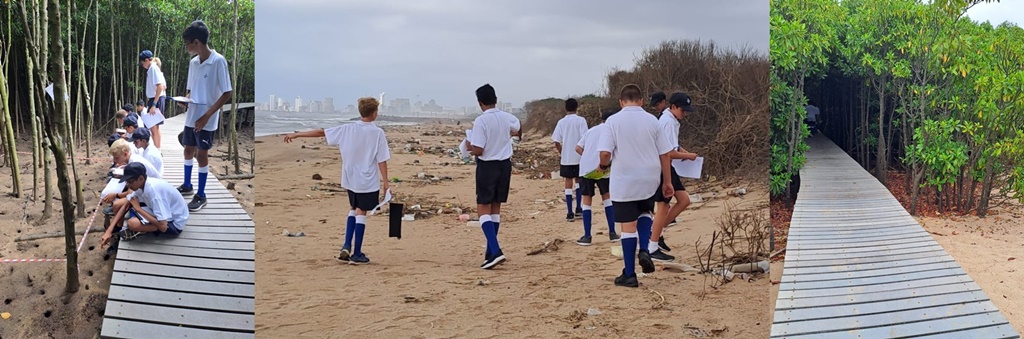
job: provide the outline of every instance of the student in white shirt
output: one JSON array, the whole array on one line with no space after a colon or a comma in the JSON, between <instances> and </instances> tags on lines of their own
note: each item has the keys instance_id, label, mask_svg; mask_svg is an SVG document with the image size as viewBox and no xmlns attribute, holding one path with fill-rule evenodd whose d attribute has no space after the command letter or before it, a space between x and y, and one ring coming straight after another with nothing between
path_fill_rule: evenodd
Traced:
<instances>
[{"instance_id":1,"label":"student in white shirt","mask_svg":"<svg viewBox=\"0 0 1024 339\"><path fill-rule=\"evenodd\" d=\"M136 154L140 155L152 164L155 169L162 175L163 168L162 155L160 151L150 143L151 135L149 128L137 128L128 140L134 144Z\"/></svg>"},{"instance_id":2,"label":"student in white shirt","mask_svg":"<svg viewBox=\"0 0 1024 339\"><path fill-rule=\"evenodd\" d=\"M811 134L814 135L817 131L817 121L820 114L820 108L816 107L813 100L810 100L806 106L805 105L806 115L805 122L809 128Z\"/></svg>"},{"instance_id":3,"label":"student in white shirt","mask_svg":"<svg viewBox=\"0 0 1024 339\"><path fill-rule=\"evenodd\" d=\"M609 228L609 239L614 242L619 240L619 236L616 234L615 227L614 211L610 197L608 178L595 179L580 177L579 182L579 189L582 194L582 215L584 230L584 236L577 240L577 244L583 246L589 246L592 242L591 228L592 224L592 204L596 186L600 189L602 201ZM612 111L602 114L602 123L590 129L584 134L575 147L577 153L581 155L580 165L581 175L585 175L598 169L600 161L598 147L601 139L606 138L607 127L603 122L618 111Z\"/></svg>"},{"instance_id":4,"label":"student in white shirt","mask_svg":"<svg viewBox=\"0 0 1024 339\"><path fill-rule=\"evenodd\" d=\"M161 174L150 162L140 155L132 152L129 142L124 139L117 139L111 145L109 149L109 153L113 158L115 164L110 171L121 170L134 163L140 164L146 171L146 177L161 179ZM108 185L101 194L102 195L101 202L113 204L110 210L114 216L111 220L111 225L119 225L129 203L127 199L132 191L119 185ZM119 177L116 174L114 177L119 179L125 177L122 173Z\"/></svg>"},{"instance_id":5,"label":"student in white shirt","mask_svg":"<svg viewBox=\"0 0 1024 339\"><path fill-rule=\"evenodd\" d=\"M361 250L366 222L366 214L378 205L382 181L384 193L389 190L387 162L390 158L390 152L384 131L372 122L378 117L379 100L370 97L358 99L358 108L361 117L360 121L327 129L322 129L286 135L283 141L288 142L300 137L325 137L328 144L339 147L342 164L341 176L342 186L347 189L350 208L347 220L344 242L338 259L353 264L368 264L370 261ZM354 235L354 249L351 247Z\"/></svg>"},{"instance_id":6,"label":"student in white shirt","mask_svg":"<svg viewBox=\"0 0 1024 339\"><path fill-rule=\"evenodd\" d=\"M646 246L652 260L665 261L673 261L674 257L663 252L670 251L662 236L662 232L670 220L674 220L680 213L688 207L690 203L689 196L678 173L672 170L670 174L671 184L674 190L674 196L678 202L674 205L670 205L673 196L667 196L657 199L656 213L649 243L641 243L640 246ZM693 112L690 98L687 94L678 92L672 94L668 101L670 105L666 113L659 118L659 124L662 130L662 134L667 138L668 143L672 145L672 149L667 156L672 159L696 160L697 155L679 147L679 141L680 120L684 118L687 112Z\"/></svg>"},{"instance_id":7,"label":"student in white shirt","mask_svg":"<svg viewBox=\"0 0 1024 339\"><path fill-rule=\"evenodd\" d=\"M166 82L161 67L161 62L159 58L154 57L153 53L148 50L143 50L139 56L139 61L140 65L147 70L145 88L147 100L146 111L140 113L145 124L151 131L154 147L159 148L161 144L161 138L160 127L164 122L165 99Z\"/></svg>"},{"instance_id":8,"label":"student in white shirt","mask_svg":"<svg viewBox=\"0 0 1024 339\"><path fill-rule=\"evenodd\" d=\"M189 217L189 213L185 200L172 185L161 179L149 177L146 169L141 163L132 163L125 167L125 172L120 180L132 193L127 198L128 203L119 211L121 216L129 209L128 228L119 233L122 240L131 240L143 233L153 233L159 235L176 235L182 232ZM109 226L102 237L101 246L105 246L113 237L113 233L120 223L116 223Z\"/></svg>"},{"instance_id":9,"label":"student in white shirt","mask_svg":"<svg viewBox=\"0 0 1024 339\"><path fill-rule=\"evenodd\" d=\"M615 286L639 287L634 265L638 258L644 273L653 273L655 268L646 247L641 247L637 256L637 245L648 243L653 219L652 215L655 201L659 196L670 196L674 193L671 185L669 152L672 148L659 127L657 119L641 107L643 99L640 88L630 83L622 88L619 99L622 109L605 123L608 127L607 135L598 146L600 153L600 170L610 169L610 188L616 222L622 223L622 244L625 267L622 274L615 279ZM659 173L664 181L660 183L657 177Z\"/></svg>"},{"instance_id":10,"label":"student in white shirt","mask_svg":"<svg viewBox=\"0 0 1024 339\"><path fill-rule=\"evenodd\" d=\"M506 260L500 248L497 237L500 225L500 205L508 200L512 166L510 159L513 153L512 142L510 136L520 136L520 126L519 118L496 108L497 99L494 88L487 83L476 90L477 99L483 113L474 120L469 140L471 154L477 157L476 182L477 209L481 226L487 242L485 260L481 268L490 269Z\"/></svg>"},{"instance_id":11,"label":"student in white shirt","mask_svg":"<svg viewBox=\"0 0 1024 339\"><path fill-rule=\"evenodd\" d=\"M576 114L578 103L575 99L569 98L565 103L566 115L558 121L551 137L556 150L560 153L560 176L564 179L565 197L567 208L567 221L574 221L576 216L582 217L583 210L580 203L581 197L579 180L580 172L580 155L575 152L575 146L583 135L589 129L586 119ZM574 189L577 204L575 214L572 206Z\"/></svg>"},{"instance_id":12,"label":"student in white shirt","mask_svg":"<svg viewBox=\"0 0 1024 339\"><path fill-rule=\"evenodd\" d=\"M177 190L184 195L193 192L191 177L194 159L198 161L198 188L189 204L190 211L197 211L206 206L205 188L209 171L208 164L208 150L212 147L213 135L219 125L219 112L224 104L230 100L232 93L231 82L226 59L208 46L209 31L203 21L197 20L189 25L182 34L186 49L192 55L196 55L189 63L187 83L187 96L192 102L187 105L185 127L181 138L184 149L184 181Z\"/></svg>"}]
</instances>

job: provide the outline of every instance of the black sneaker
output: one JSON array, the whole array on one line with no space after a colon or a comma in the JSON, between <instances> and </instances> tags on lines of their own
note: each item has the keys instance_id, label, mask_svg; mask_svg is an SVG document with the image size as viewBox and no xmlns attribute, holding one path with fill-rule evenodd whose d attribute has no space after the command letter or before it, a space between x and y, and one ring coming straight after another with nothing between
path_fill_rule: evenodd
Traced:
<instances>
[{"instance_id":1,"label":"black sneaker","mask_svg":"<svg viewBox=\"0 0 1024 339\"><path fill-rule=\"evenodd\" d=\"M634 288L639 287L639 282L638 284L637 276L634 274L627 276L624 272L623 274L615 278L614 282L615 286L632 287Z\"/></svg>"},{"instance_id":2,"label":"black sneaker","mask_svg":"<svg viewBox=\"0 0 1024 339\"><path fill-rule=\"evenodd\" d=\"M579 245L584 246L590 246L592 242L592 237L590 236L584 236L575 242Z\"/></svg>"},{"instance_id":3,"label":"black sneaker","mask_svg":"<svg viewBox=\"0 0 1024 339\"><path fill-rule=\"evenodd\" d=\"M207 199L198 195L194 195L192 201L188 204L188 208L190 212L195 212L200 210L207 205Z\"/></svg>"},{"instance_id":4,"label":"black sneaker","mask_svg":"<svg viewBox=\"0 0 1024 339\"><path fill-rule=\"evenodd\" d=\"M575 219L575 215L571 213L568 213L566 217L566 221L569 222L573 222Z\"/></svg>"},{"instance_id":5,"label":"black sneaker","mask_svg":"<svg viewBox=\"0 0 1024 339\"><path fill-rule=\"evenodd\" d=\"M193 191L193 187L191 186L187 186L184 184L181 185L177 187L177 189L178 192L184 195L185 194L192 193Z\"/></svg>"},{"instance_id":6,"label":"black sneaker","mask_svg":"<svg viewBox=\"0 0 1024 339\"><path fill-rule=\"evenodd\" d=\"M580 218L582 217L583 213L582 209L581 208L577 208L575 211L575 217Z\"/></svg>"},{"instance_id":7,"label":"black sneaker","mask_svg":"<svg viewBox=\"0 0 1024 339\"><path fill-rule=\"evenodd\" d=\"M675 257L670 255L666 254L659 249L659 250L654 251L656 252L650 254L650 258L655 261L665 262L669 262L674 261Z\"/></svg>"},{"instance_id":8,"label":"black sneaker","mask_svg":"<svg viewBox=\"0 0 1024 339\"><path fill-rule=\"evenodd\" d=\"M119 233L121 240L128 241L130 241L136 238L143 233L130 230L126 228L123 228Z\"/></svg>"},{"instance_id":9,"label":"black sneaker","mask_svg":"<svg viewBox=\"0 0 1024 339\"><path fill-rule=\"evenodd\" d=\"M358 265L362 265L369 264L371 260L367 258L365 254L359 253L361 254L354 254L349 257L348 262L351 264Z\"/></svg>"},{"instance_id":10,"label":"black sneaker","mask_svg":"<svg viewBox=\"0 0 1024 339\"><path fill-rule=\"evenodd\" d=\"M663 236L660 236L658 242L658 246L661 251L667 252L671 252L671 249L670 249L665 241Z\"/></svg>"},{"instance_id":11,"label":"black sneaker","mask_svg":"<svg viewBox=\"0 0 1024 339\"><path fill-rule=\"evenodd\" d=\"M638 255L639 263L642 269L642 273L651 273L655 272L655 267L651 257L649 253L645 250L640 250Z\"/></svg>"},{"instance_id":12,"label":"black sneaker","mask_svg":"<svg viewBox=\"0 0 1024 339\"><path fill-rule=\"evenodd\" d=\"M114 215L113 207L111 206L106 206L108 207L104 207L103 212L104 215Z\"/></svg>"},{"instance_id":13,"label":"black sneaker","mask_svg":"<svg viewBox=\"0 0 1024 339\"><path fill-rule=\"evenodd\" d=\"M348 248L343 247L340 252L339 256L337 258L338 260L343 261L348 261L351 255L351 250Z\"/></svg>"},{"instance_id":14,"label":"black sneaker","mask_svg":"<svg viewBox=\"0 0 1024 339\"><path fill-rule=\"evenodd\" d=\"M620 241L620 237L617 233L613 232L610 232L609 234L609 238L611 242L618 242Z\"/></svg>"},{"instance_id":15,"label":"black sneaker","mask_svg":"<svg viewBox=\"0 0 1024 339\"><path fill-rule=\"evenodd\" d=\"M489 258L485 263L481 265L481 268L486 269L491 269L506 260L505 256L503 254L500 250L497 254Z\"/></svg>"}]
</instances>

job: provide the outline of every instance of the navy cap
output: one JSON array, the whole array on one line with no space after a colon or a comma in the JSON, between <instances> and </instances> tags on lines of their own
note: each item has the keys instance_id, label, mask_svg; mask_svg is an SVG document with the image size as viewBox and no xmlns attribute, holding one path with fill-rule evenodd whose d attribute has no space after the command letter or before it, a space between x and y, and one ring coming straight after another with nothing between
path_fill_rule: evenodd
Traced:
<instances>
[{"instance_id":1,"label":"navy cap","mask_svg":"<svg viewBox=\"0 0 1024 339\"><path fill-rule=\"evenodd\" d=\"M661 92L656 92L651 95L650 105L653 106L666 99L666 97L665 93Z\"/></svg>"},{"instance_id":2,"label":"navy cap","mask_svg":"<svg viewBox=\"0 0 1024 339\"><path fill-rule=\"evenodd\" d=\"M146 105L145 101L141 99L136 102L136 106L144 106Z\"/></svg>"},{"instance_id":3,"label":"navy cap","mask_svg":"<svg viewBox=\"0 0 1024 339\"><path fill-rule=\"evenodd\" d=\"M153 58L153 54L151 51L147 50L143 50L139 55L139 58L140 64L142 60Z\"/></svg>"},{"instance_id":4,"label":"navy cap","mask_svg":"<svg viewBox=\"0 0 1024 339\"><path fill-rule=\"evenodd\" d=\"M670 105L674 105L683 109L684 112L695 112L691 104L691 98L686 94L681 92L677 92L673 93L669 100Z\"/></svg>"},{"instance_id":5,"label":"navy cap","mask_svg":"<svg viewBox=\"0 0 1024 339\"><path fill-rule=\"evenodd\" d=\"M122 176L119 182L124 182L135 179L146 174L146 167L142 163L134 162L128 164L124 169Z\"/></svg>"},{"instance_id":6,"label":"navy cap","mask_svg":"<svg viewBox=\"0 0 1024 339\"><path fill-rule=\"evenodd\" d=\"M121 108L127 112L134 112L135 109L136 108L129 103L125 103Z\"/></svg>"},{"instance_id":7,"label":"navy cap","mask_svg":"<svg viewBox=\"0 0 1024 339\"><path fill-rule=\"evenodd\" d=\"M130 113L124 118L123 122L122 127L126 127L130 126L134 127L138 127L138 117L134 113Z\"/></svg>"},{"instance_id":8,"label":"navy cap","mask_svg":"<svg viewBox=\"0 0 1024 339\"><path fill-rule=\"evenodd\" d=\"M118 133L114 133L110 136L109 136L107 141L108 143L108 147L112 146L112 145L116 140L121 139L122 139L122 136Z\"/></svg>"},{"instance_id":9,"label":"navy cap","mask_svg":"<svg viewBox=\"0 0 1024 339\"><path fill-rule=\"evenodd\" d=\"M151 134L150 129L142 127L144 128L137 128L129 138L128 141L133 142L137 140L150 140Z\"/></svg>"}]
</instances>

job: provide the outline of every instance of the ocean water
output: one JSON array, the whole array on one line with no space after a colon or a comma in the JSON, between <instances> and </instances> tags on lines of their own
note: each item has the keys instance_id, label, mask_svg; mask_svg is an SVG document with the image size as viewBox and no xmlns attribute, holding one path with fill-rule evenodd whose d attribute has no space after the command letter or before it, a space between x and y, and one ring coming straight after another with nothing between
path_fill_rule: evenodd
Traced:
<instances>
[{"instance_id":1,"label":"ocean water","mask_svg":"<svg viewBox=\"0 0 1024 339\"><path fill-rule=\"evenodd\" d=\"M354 122L353 118L357 118L358 114L326 113L294 112L273 111L255 110L255 136L257 137L289 133L308 130L333 127L339 125ZM417 123L403 122L393 122L378 120L375 122L378 126L395 125L414 125Z\"/></svg>"}]
</instances>

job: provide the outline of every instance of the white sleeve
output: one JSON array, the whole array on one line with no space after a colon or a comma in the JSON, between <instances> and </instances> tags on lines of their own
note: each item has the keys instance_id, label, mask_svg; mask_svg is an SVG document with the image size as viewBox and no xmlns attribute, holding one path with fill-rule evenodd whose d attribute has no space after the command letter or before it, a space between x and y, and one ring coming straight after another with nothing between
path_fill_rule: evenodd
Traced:
<instances>
[{"instance_id":1,"label":"white sleeve","mask_svg":"<svg viewBox=\"0 0 1024 339\"><path fill-rule=\"evenodd\" d=\"M324 130L326 140L328 145L333 146L339 146L341 142L344 138L344 130L346 125L341 125L330 128Z\"/></svg>"},{"instance_id":2,"label":"white sleeve","mask_svg":"<svg viewBox=\"0 0 1024 339\"><path fill-rule=\"evenodd\" d=\"M221 94L232 91L232 86L228 66L226 59L222 57L218 63L218 69L217 73L218 83L218 90ZM211 98L209 99L215 101L217 98Z\"/></svg>"},{"instance_id":3,"label":"white sleeve","mask_svg":"<svg viewBox=\"0 0 1024 339\"><path fill-rule=\"evenodd\" d=\"M603 130L602 134L593 136L598 138L598 142L597 149L600 152L610 152L614 154L614 150L616 149L616 142L614 136L614 132L610 126L609 126Z\"/></svg>"},{"instance_id":4,"label":"white sleeve","mask_svg":"<svg viewBox=\"0 0 1024 339\"><path fill-rule=\"evenodd\" d=\"M186 90L189 91L194 87L195 77L196 79L195 73L195 69L193 68L193 64L190 60L187 75Z\"/></svg>"},{"instance_id":5,"label":"white sleeve","mask_svg":"<svg viewBox=\"0 0 1024 339\"><path fill-rule=\"evenodd\" d=\"M578 146L582 148L585 148L585 146L588 134L590 133L590 130L588 130L582 134L580 140L578 141L576 146Z\"/></svg>"},{"instance_id":6,"label":"white sleeve","mask_svg":"<svg viewBox=\"0 0 1024 339\"><path fill-rule=\"evenodd\" d=\"M380 135L378 138L378 145L376 160L377 164L390 160L390 152L387 140L385 135L381 129Z\"/></svg>"},{"instance_id":7,"label":"white sleeve","mask_svg":"<svg viewBox=\"0 0 1024 339\"><path fill-rule=\"evenodd\" d=\"M669 142L670 137L669 133L666 132L665 128L659 128L657 132L656 140L656 145L659 155L663 155L669 152L674 148L673 144Z\"/></svg>"},{"instance_id":8,"label":"white sleeve","mask_svg":"<svg viewBox=\"0 0 1024 339\"><path fill-rule=\"evenodd\" d=\"M155 68L155 80L156 78L155 84L163 84L166 88L166 81L164 75L160 69L159 67L154 64L152 65L151 66L151 70Z\"/></svg>"},{"instance_id":9,"label":"white sleeve","mask_svg":"<svg viewBox=\"0 0 1024 339\"><path fill-rule=\"evenodd\" d=\"M485 132L486 128L484 125L483 120L479 118L474 121L473 125L472 132L468 137L471 145L482 148L486 148L486 136Z\"/></svg>"},{"instance_id":10,"label":"white sleeve","mask_svg":"<svg viewBox=\"0 0 1024 339\"><path fill-rule=\"evenodd\" d=\"M553 132L551 137L552 141L560 143L562 143L563 134L562 130L564 127L563 120L559 120Z\"/></svg>"},{"instance_id":11,"label":"white sleeve","mask_svg":"<svg viewBox=\"0 0 1024 339\"><path fill-rule=\"evenodd\" d=\"M516 132L520 130L521 128L521 124L518 118L513 115L509 113L507 113L510 119L510 125L511 131L509 132Z\"/></svg>"}]
</instances>

